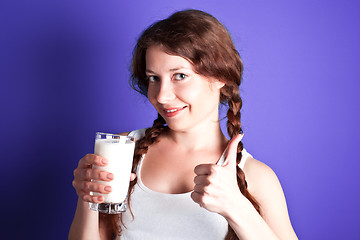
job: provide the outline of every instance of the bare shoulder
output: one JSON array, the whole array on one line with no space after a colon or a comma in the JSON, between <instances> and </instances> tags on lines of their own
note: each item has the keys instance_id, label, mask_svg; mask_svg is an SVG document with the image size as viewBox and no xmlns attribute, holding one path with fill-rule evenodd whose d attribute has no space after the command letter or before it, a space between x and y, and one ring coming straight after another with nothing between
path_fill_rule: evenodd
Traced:
<instances>
[{"instance_id":1,"label":"bare shoulder","mask_svg":"<svg viewBox=\"0 0 360 240\"><path fill-rule=\"evenodd\" d=\"M243 170L245 174L246 180L248 184L249 191L255 193L259 190L264 189L262 188L266 189L271 186L275 184L275 185L279 184L279 181L274 171L268 166L264 163L251 157L250 156L247 160Z\"/></svg>"},{"instance_id":2,"label":"bare shoulder","mask_svg":"<svg viewBox=\"0 0 360 240\"><path fill-rule=\"evenodd\" d=\"M244 171L246 180L248 185L248 189L250 193L254 196L259 203L265 207L273 201L285 202L282 188L277 176L273 170L268 166L264 163L260 161L253 158L248 158L244 167Z\"/></svg>"},{"instance_id":3,"label":"bare shoulder","mask_svg":"<svg viewBox=\"0 0 360 240\"><path fill-rule=\"evenodd\" d=\"M252 196L256 199L260 206L261 214L264 219L277 235L282 239L297 239L289 218L287 206L284 193L278 178L272 169L264 163L253 158L248 158L244 167L245 178L248 184L248 189Z\"/></svg>"}]
</instances>

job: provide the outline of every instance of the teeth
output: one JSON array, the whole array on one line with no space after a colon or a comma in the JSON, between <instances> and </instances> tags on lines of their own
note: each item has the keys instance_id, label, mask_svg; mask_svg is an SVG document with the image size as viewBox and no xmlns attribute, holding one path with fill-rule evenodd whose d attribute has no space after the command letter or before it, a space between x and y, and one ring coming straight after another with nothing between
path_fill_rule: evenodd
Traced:
<instances>
[{"instance_id":1,"label":"teeth","mask_svg":"<svg viewBox=\"0 0 360 240\"><path fill-rule=\"evenodd\" d=\"M175 112L184 108L183 106L183 108L174 109L168 110L164 110L168 113L170 113Z\"/></svg>"},{"instance_id":2,"label":"teeth","mask_svg":"<svg viewBox=\"0 0 360 240\"><path fill-rule=\"evenodd\" d=\"M166 112L170 113L180 110L178 109L175 109L171 110L166 110Z\"/></svg>"}]
</instances>

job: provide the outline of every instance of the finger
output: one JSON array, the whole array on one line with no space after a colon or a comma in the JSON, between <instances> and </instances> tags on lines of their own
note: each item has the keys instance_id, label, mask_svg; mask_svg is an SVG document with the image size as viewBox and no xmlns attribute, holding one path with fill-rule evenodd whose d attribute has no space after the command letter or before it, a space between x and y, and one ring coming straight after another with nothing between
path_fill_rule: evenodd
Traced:
<instances>
[{"instance_id":1,"label":"finger","mask_svg":"<svg viewBox=\"0 0 360 240\"><path fill-rule=\"evenodd\" d=\"M130 177L130 181L131 181L135 180L137 176L136 175L135 173L131 173Z\"/></svg>"},{"instance_id":2,"label":"finger","mask_svg":"<svg viewBox=\"0 0 360 240\"><path fill-rule=\"evenodd\" d=\"M88 154L81 159L80 159L78 168L87 168L93 165L104 166L105 166L108 164L108 160L98 155L92 154Z\"/></svg>"},{"instance_id":3,"label":"finger","mask_svg":"<svg viewBox=\"0 0 360 240\"><path fill-rule=\"evenodd\" d=\"M95 182L83 182L82 185L81 191L88 192L100 193L107 194L111 192L112 190L111 186L106 185Z\"/></svg>"},{"instance_id":4,"label":"finger","mask_svg":"<svg viewBox=\"0 0 360 240\"><path fill-rule=\"evenodd\" d=\"M194 191L194 192L191 193L191 197L193 201L199 204L203 202L202 201L203 195Z\"/></svg>"},{"instance_id":5,"label":"finger","mask_svg":"<svg viewBox=\"0 0 360 240\"><path fill-rule=\"evenodd\" d=\"M230 164L231 165L236 165L236 161L237 149L239 143L242 139L244 135L245 134L238 134L230 140L228 146L227 145L227 150L225 160L222 166L224 167Z\"/></svg>"},{"instance_id":6,"label":"finger","mask_svg":"<svg viewBox=\"0 0 360 240\"><path fill-rule=\"evenodd\" d=\"M86 180L88 181L92 179L94 180L109 181L113 180L114 179L114 175L112 173L98 169L87 168L85 169L77 169L74 173L74 178L77 180Z\"/></svg>"},{"instance_id":7,"label":"finger","mask_svg":"<svg viewBox=\"0 0 360 240\"><path fill-rule=\"evenodd\" d=\"M194 169L195 174L198 175L210 175L214 173L215 171L215 166L217 165L213 164L199 164L201 165L197 165Z\"/></svg>"},{"instance_id":8,"label":"finger","mask_svg":"<svg viewBox=\"0 0 360 240\"><path fill-rule=\"evenodd\" d=\"M201 194L201 195L210 194L210 188L209 186L199 185L195 185L194 188L194 192Z\"/></svg>"},{"instance_id":9,"label":"finger","mask_svg":"<svg viewBox=\"0 0 360 240\"><path fill-rule=\"evenodd\" d=\"M97 203L102 203L104 201L104 197L99 195L94 196L88 195L83 195L81 198L82 200L86 202Z\"/></svg>"},{"instance_id":10,"label":"finger","mask_svg":"<svg viewBox=\"0 0 360 240\"><path fill-rule=\"evenodd\" d=\"M108 194L109 193L112 191L112 187L107 185L102 184L95 182L89 182L91 181L85 182L79 182L74 180L72 183L72 184L76 191L79 196L79 197L83 195L89 195L90 193L91 192Z\"/></svg>"},{"instance_id":11,"label":"finger","mask_svg":"<svg viewBox=\"0 0 360 240\"><path fill-rule=\"evenodd\" d=\"M199 176L195 176L194 178L194 182L197 186L198 185L206 186L210 184L210 180L208 176L209 175L201 175Z\"/></svg>"}]
</instances>

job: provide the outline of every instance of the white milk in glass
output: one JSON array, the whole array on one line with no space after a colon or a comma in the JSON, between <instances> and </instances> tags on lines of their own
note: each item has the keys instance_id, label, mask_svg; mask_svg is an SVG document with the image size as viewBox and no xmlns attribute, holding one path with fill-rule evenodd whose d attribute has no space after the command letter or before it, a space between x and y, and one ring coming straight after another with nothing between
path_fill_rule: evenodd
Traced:
<instances>
[{"instance_id":1,"label":"white milk in glass","mask_svg":"<svg viewBox=\"0 0 360 240\"><path fill-rule=\"evenodd\" d=\"M113 135L105 139L95 139L95 148L94 153L103 157L108 160L108 165L101 167L94 165L93 168L101 169L101 170L113 173L114 177L112 181L108 182L102 181L96 181L103 184L108 185L112 187L112 192L108 194L93 193L96 195L100 195L104 196L104 203L119 203L123 202L126 198L128 190L133 159L134 150L135 142L131 139L125 136L121 136L116 139L112 138Z\"/></svg>"}]
</instances>

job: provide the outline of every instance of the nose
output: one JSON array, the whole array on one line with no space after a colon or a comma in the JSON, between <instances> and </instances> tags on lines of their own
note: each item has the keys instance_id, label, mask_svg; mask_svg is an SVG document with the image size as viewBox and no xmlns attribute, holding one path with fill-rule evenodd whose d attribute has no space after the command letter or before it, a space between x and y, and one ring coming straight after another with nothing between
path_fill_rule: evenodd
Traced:
<instances>
[{"instance_id":1,"label":"nose","mask_svg":"<svg viewBox=\"0 0 360 240\"><path fill-rule=\"evenodd\" d=\"M175 97L175 95L173 87L170 81L161 81L159 85L159 87L158 92L156 98L159 103L163 104L168 102L174 99Z\"/></svg>"}]
</instances>

